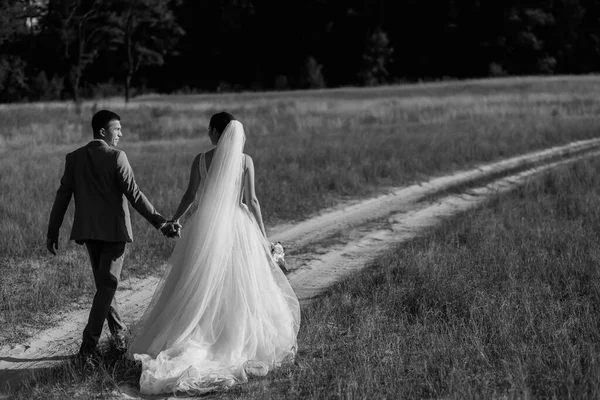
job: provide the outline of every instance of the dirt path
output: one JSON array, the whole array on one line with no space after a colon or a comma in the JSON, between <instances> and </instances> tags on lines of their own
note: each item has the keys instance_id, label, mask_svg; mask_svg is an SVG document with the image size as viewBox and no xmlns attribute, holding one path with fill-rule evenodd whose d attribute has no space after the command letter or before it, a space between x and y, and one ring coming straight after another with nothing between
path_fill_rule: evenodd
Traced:
<instances>
[{"instance_id":1,"label":"dirt path","mask_svg":"<svg viewBox=\"0 0 600 400\"><path fill-rule=\"evenodd\" d=\"M491 195L508 190L547 169L588 157L600 155L600 139L593 139L532 153L431 180L417 185L391 190L388 194L330 209L311 219L291 226L279 226L268 231L271 241L281 241L286 247L288 263L293 270L288 277L300 300L306 302L340 279L361 268L399 242L415 237L425 228L433 226L443 218L475 206ZM55 327L40 332L25 344L0 348L0 392L7 384L14 385L25 376L37 370L54 366L77 351L80 342L81 332L87 319L88 309L64 315ZM150 298L158 279L153 277L145 280L125 280L119 290L123 316L126 321L131 323L139 318ZM101 341L106 339L106 330Z\"/></svg>"},{"instance_id":2,"label":"dirt path","mask_svg":"<svg viewBox=\"0 0 600 400\"><path fill-rule=\"evenodd\" d=\"M287 276L301 301L306 301L316 296L340 279L362 268L378 256L384 254L397 244L415 237L425 229L435 226L444 218L476 206L489 197L512 189L538 174L549 169L585 158L600 155L600 149L592 152L531 168L516 174L512 174L483 185L469 188L458 193L427 201L406 205L404 210L392 214L375 224L369 224L349 230L346 235L348 239L339 241L335 244L325 244L321 246L313 246L299 267Z\"/></svg>"}]
</instances>

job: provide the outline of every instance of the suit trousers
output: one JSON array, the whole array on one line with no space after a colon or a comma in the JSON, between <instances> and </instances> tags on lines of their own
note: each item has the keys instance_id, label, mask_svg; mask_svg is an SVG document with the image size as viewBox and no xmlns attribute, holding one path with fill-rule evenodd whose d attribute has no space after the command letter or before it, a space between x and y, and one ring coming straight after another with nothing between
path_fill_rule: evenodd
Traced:
<instances>
[{"instance_id":1,"label":"suit trousers","mask_svg":"<svg viewBox=\"0 0 600 400\"><path fill-rule=\"evenodd\" d=\"M95 348L98 342L102 332L104 321L107 320L108 326L112 336L125 331L126 327L120 316L115 294L120 278L123 262L126 242L109 242L97 240L86 240L85 242L89 255L93 272L96 290L89 316L88 323L84 330L82 348Z\"/></svg>"}]
</instances>

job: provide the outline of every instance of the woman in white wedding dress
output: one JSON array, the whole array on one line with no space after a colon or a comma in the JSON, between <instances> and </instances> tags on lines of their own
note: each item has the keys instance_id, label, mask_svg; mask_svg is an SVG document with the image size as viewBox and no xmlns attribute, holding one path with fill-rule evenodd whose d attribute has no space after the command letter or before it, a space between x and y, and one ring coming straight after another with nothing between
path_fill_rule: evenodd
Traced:
<instances>
[{"instance_id":1,"label":"woman in white wedding dress","mask_svg":"<svg viewBox=\"0 0 600 400\"><path fill-rule=\"evenodd\" d=\"M211 118L208 134L216 148L194 158L189 185L173 218L177 221L188 209L199 192L198 208L186 224L170 258L168 269L160 282L146 311L136 330L137 334L129 349L130 355L141 362L140 392L147 394L186 392L190 394L202 394L217 388L247 381L247 375L261 375L295 357L300 316L298 300L287 279L270 255L270 244L266 236L259 205L254 188L254 168L252 159L243 152L245 137L243 126L228 113L218 113Z\"/></svg>"}]
</instances>

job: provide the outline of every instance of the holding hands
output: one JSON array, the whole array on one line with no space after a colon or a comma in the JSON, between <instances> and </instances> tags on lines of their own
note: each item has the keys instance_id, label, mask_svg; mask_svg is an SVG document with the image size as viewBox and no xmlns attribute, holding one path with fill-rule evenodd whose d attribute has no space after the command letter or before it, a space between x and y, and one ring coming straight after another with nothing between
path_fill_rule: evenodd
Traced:
<instances>
[{"instance_id":1,"label":"holding hands","mask_svg":"<svg viewBox=\"0 0 600 400\"><path fill-rule=\"evenodd\" d=\"M164 236L170 238L181 237L181 230L182 226L179 222L178 220L170 220L166 222L164 226L160 228L161 231Z\"/></svg>"}]
</instances>

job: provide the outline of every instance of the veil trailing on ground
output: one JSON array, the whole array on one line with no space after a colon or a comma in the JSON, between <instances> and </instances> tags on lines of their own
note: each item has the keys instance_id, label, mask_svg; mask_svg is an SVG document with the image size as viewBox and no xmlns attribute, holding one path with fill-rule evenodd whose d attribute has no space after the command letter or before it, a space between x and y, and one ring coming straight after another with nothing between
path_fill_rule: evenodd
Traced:
<instances>
[{"instance_id":1,"label":"veil trailing on ground","mask_svg":"<svg viewBox=\"0 0 600 400\"><path fill-rule=\"evenodd\" d=\"M232 237L229 231L235 216L234 208L239 207L245 137L242 125L239 121L231 121L222 134L218 142L210 168L210 172L200 195L198 207L193 217L187 222L186 227L182 232L182 238L178 240L168 264L170 269L161 281L141 322L144 326L143 336L147 336L153 339L152 347L146 349L145 353L155 356L163 349L175 345L188 336L201 317L210 318L207 312L214 313L219 310L206 310L207 303L198 304L193 300L200 291L206 296L218 296L216 292L221 286L225 269L217 267L227 264L232 253ZM199 262L215 267L214 270L202 267ZM176 279L172 279L174 274L178 275ZM160 307L154 306L161 303Z\"/></svg>"},{"instance_id":2,"label":"veil trailing on ground","mask_svg":"<svg viewBox=\"0 0 600 400\"><path fill-rule=\"evenodd\" d=\"M142 361L141 390L146 393L185 391L189 393L203 393L215 386L245 382L247 373L261 375L295 354L300 315L298 300L287 279L270 255L270 243L262 234L255 219L242 202L245 134L241 123L234 120L229 123L220 138L200 194L197 210L187 222L169 260L168 269L159 283L151 301L139 324L129 351L137 359Z\"/></svg>"}]
</instances>

